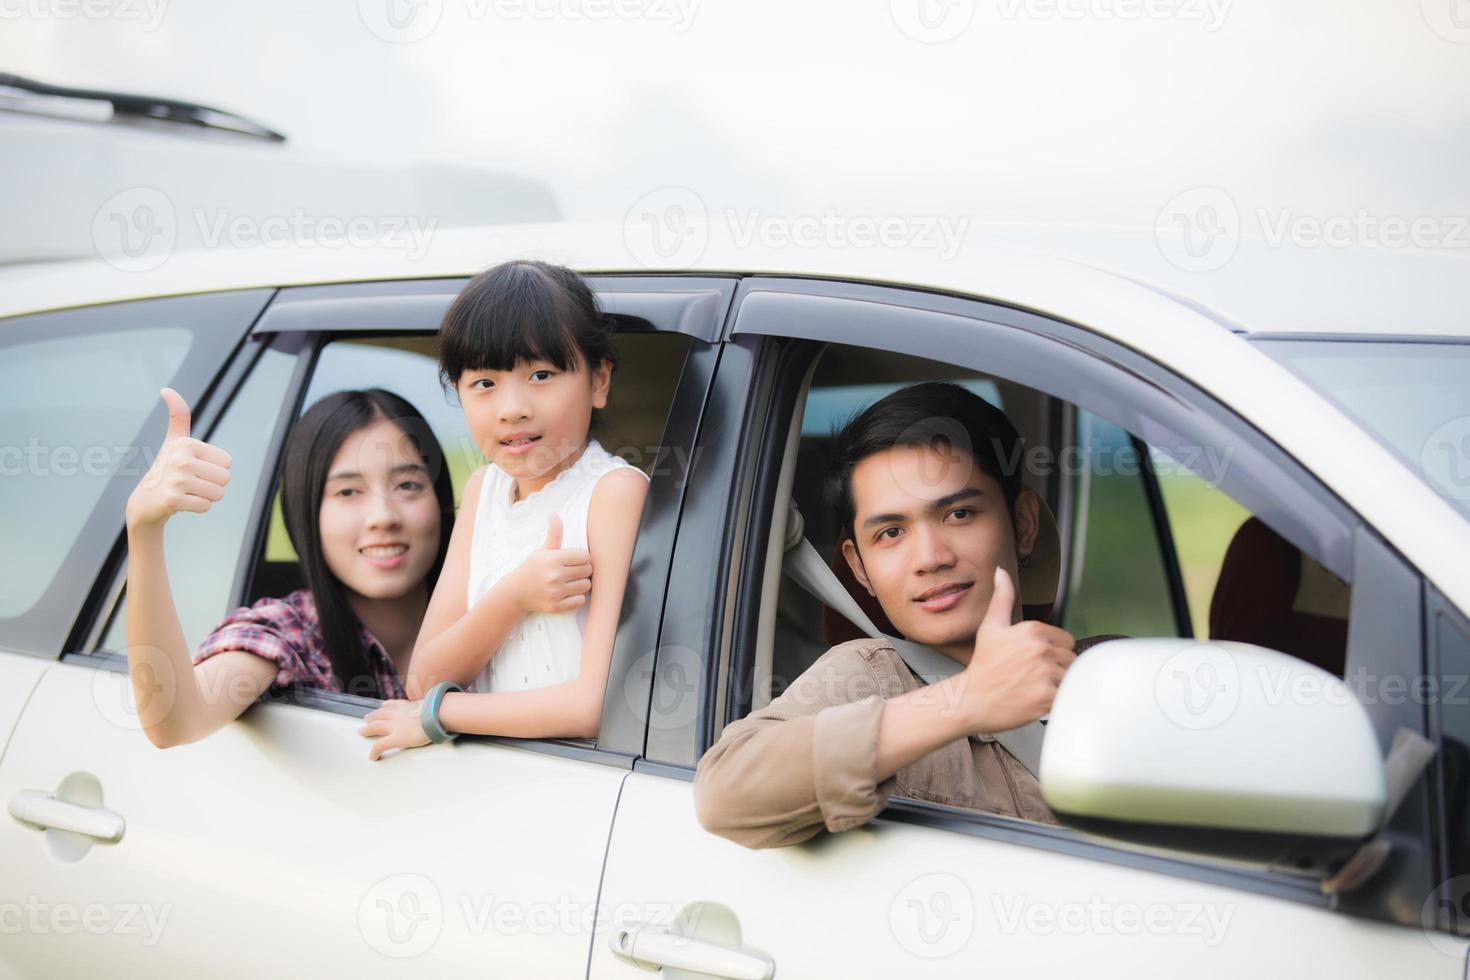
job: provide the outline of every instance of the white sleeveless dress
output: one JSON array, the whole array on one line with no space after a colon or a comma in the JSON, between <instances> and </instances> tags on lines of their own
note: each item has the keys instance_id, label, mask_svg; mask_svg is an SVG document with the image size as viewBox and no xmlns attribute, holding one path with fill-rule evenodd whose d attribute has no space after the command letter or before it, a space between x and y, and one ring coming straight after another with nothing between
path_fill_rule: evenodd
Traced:
<instances>
[{"instance_id":1,"label":"white sleeveless dress","mask_svg":"<svg viewBox=\"0 0 1470 980\"><path fill-rule=\"evenodd\" d=\"M562 519L564 548L588 550L587 519L594 488L602 475L620 468L636 469L624 459L608 454L595 439L590 441L578 460L525 500L513 500L515 479L492 463L486 466L476 510L469 565L467 602L472 607L496 582L545 544L548 516L554 511ZM586 622L586 604L572 612L550 614L535 612L523 617L469 688L479 692L501 692L527 690L575 679L580 671L581 641Z\"/></svg>"}]
</instances>

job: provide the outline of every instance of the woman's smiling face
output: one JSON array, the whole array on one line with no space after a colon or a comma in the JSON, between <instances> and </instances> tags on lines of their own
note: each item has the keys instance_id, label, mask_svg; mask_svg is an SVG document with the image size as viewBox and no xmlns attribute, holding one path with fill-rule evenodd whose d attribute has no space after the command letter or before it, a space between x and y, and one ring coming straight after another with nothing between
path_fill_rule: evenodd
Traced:
<instances>
[{"instance_id":1,"label":"woman's smiling face","mask_svg":"<svg viewBox=\"0 0 1470 980\"><path fill-rule=\"evenodd\" d=\"M403 429L391 421L381 419L351 434L340 446L329 468L319 513L320 538L324 557L330 571L351 591L370 599L397 599L422 585L438 554L441 531L439 503L425 462Z\"/></svg>"}]
</instances>

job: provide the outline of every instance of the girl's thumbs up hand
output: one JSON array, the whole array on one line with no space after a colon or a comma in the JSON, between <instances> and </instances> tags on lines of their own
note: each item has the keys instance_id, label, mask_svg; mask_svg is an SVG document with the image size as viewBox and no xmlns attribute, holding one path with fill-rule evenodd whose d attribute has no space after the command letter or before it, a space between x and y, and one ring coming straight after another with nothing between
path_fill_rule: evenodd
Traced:
<instances>
[{"instance_id":1,"label":"girl's thumbs up hand","mask_svg":"<svg viewBox=\"0 0 1470 980\"><path fill-rule=\"evenodd\" d=\"M227 452L190 436L191 417L188 405L178 393L170 388L163 388L160 393L168 410L168 428L157 456L129 498L126 509L127 526L131 530L152 526L160 527L175 513L182 511L203 513L223 497L225 485L229 482L230 457Z\"/></svg>"},{"instance_id":2,"label":"girl's thumbs up hand","mask_svg":"<svg viewBox=\"0 0 1470 980\"><path fill-rule=\"evenodd\" d=\"M591 587L592 566L590 553L586 550L562 548L563 527L559 516L554 513L548 517L548 532L542 546L530 555L512 572L514 592L523 615L533 612L556 613L573 611L586 603Z\"/></svg>"}]
</instances>

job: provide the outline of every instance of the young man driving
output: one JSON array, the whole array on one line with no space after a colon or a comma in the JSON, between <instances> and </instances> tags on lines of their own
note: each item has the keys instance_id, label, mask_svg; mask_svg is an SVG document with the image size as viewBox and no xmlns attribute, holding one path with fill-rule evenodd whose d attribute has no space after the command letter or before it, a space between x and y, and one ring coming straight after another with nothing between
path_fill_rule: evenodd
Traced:
<instances>
[{"instance_id":1,"label":"young man driving","mask_svg":"<svg viewBox=\"0 0 1470 980\"><path fill-rule=\"evenodd\" d=\"M774 702L729 725L699 763L694 789L698 819L707 830L754 849L795 844L822 832L848 830L871 820L894 794L1013 817L1052 822L1034 775L991 735L1017 729L1046 715L1078 645L1067 632L1038 621L1024 621L1015 582L1037 548L1044 504L1020 482L1021 439L1004 413L958 385L937 382L915 385L887 396L851 420L834 439L826 489L842 530L842 552L853 573L904 638L936 650L954 663L946 678L925 685L887 639L858 639L830 648Z\"/></svg>"}]
</instances>

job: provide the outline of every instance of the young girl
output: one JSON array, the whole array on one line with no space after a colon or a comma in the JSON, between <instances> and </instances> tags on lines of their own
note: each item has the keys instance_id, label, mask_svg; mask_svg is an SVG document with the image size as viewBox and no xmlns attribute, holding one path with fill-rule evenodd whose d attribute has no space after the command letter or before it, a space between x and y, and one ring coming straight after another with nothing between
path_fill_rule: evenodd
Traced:
<instances>
[{"instance_id":1,"label":"young girl","mask_svg":"<svg viewBox=\"0 0 1470 980\"><path fill-rule=\"evenodd\" d=\"M408 748L470 732L532 738L597 736L611 654L631 556L647 488L647 476L588 437L594 411L606 406L615 358L606 323L587 284L571 270L539 262L514 260L475 276L450 306L440 331L440 374L460 399L470 434L490 463L470 476L450 542L446 563L414 650L406 688L417 701L391 701L369 714L359 734L376 739L368 753L375 761L389 748Z\"/></svg>"},{"instance_id":2,"label":"young girl","mask_svg":"<svg viewBox=\"0 0 1470 980\"><path fill-rule=\"evenodd\" d=\"M173 389L163 389L170 422L161 451L129 499L126 510L129 557L125 614L128 660L140 721L149 739L161 748L198 740L232 721L269 688L297 685L380 698L402 697L401 679L446 551L453 514L452 489L438 443L421 414L408 401L381 389L337 392L318 401L293 425L284 448L281 485L284 522L302 563L306 587L232 611L190 657L170 591L163 551L164 524L178 511L205 513L224 496L231 461L226 451L191 437L189 407Z\"/></svg>"}]
</instances>

